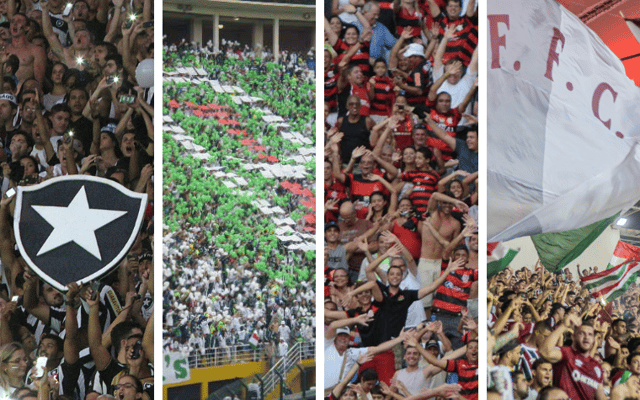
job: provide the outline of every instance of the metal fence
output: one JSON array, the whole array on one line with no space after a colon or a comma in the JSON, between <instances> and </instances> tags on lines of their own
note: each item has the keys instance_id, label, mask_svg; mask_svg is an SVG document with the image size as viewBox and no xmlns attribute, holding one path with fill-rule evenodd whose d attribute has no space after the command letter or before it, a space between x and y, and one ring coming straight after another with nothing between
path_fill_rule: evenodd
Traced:
<instances>
[{"instance_id":1,"label":"metal fence","mask_svg":"<svg viewBox=\"0 0 640 400\"><path fill-rule=\"evenodd\" d=\"M203 368L221 365L237 364L264 361L265 359L264 345L260 344L254 348L249 345L243 344L233 346L212 348L206 349L203 353L199 351L194 352L189 355L189 368Z\"/></svg>"},{"instance_id":2,"label":"metal fence","mask_svg":"<svg viewBox=\"0 0 640 400\"><path fill-rule=\"evenodd\" d=\"M275 365L264 375L260 378L263 384L263 392L265 396L272 392L277 386L281 380L286 380L288 375L297 365L300 361L314 358L315 350L315 342L298 342L289 350L286 356L277 361Z\"/></svg>"},{"instance_id":3,"label":"metal fence","mask_svg":"<svg viewBox=\"0 0 640 400\"><path fill-rule=\"evenodd\" d=\"M271 392L277 388L282 380L284 391L288 391L285 382L289 374L295 368L302 368L298 366L301 361L315 358L315 341L308 342L297 342L289 350L286 356L278 360L270 370L262 376L254 375L234 382L219 389L215 392L209 395L208 400L242 399L245 400L262 400L271 394ZM224 360L227 356L220 357L220 354L229 350L233 359L233 348L237 349L238 360L243 359L250 359L247 353L236 348L243 346L237 346L235 347L211 349L212 355L208 360L215 362ZM259 353L262 361L265 357L262 345L254 351ZM193 362L205 361L205 358L199 358ZM210 364L213 365L224 365L222 364ZM252 362L250 360L241 362Z\"/></svg>"}]
</instances>

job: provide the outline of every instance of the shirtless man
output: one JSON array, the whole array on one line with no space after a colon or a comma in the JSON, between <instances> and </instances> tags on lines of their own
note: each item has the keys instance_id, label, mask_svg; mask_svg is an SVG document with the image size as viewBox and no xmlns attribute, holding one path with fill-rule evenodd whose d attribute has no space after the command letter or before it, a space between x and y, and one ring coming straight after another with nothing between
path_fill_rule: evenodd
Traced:
<instances>
[{"instance_id":1,"label":"shirtless man","mask_svg":"<svg viewBox=\"0 0 640 400\"><path fill-rule=\"evenodd\" d=\"M431 198L428 205L428 211L431 215L430 218L420 223L420 227L422 236L422 242L420 260L418 266L418 271L420 282L423 287L428 285L440 276L444 245L441 239L443 239L447 242L451 242L461 232L461 225L451 214L454 204L464 210L468 209L462 202L445 195L438 193L434 193ZM429 295L422 299L428 319L430 317L433 295ZM432 230L426 224L431 225Z\"/></svg>"},{"instance_id":2,"label":"shirtless man","mask_svg":"<svg viewBox=\"0 0 640 400\"><path fill-rule=\"evenodd\" d=\"M12 40L11 45L5 49L8 54L15 54L20 60L19 68L16 72L16 76L21 83L30 78L35 78L41 85L44 81L46 61L46 55L43 48L29 42L26 35L27 17L21 13L17 13L11 19L11 25L10 29Z\"/></svg>"},{"instance_id":3,"label":"shirtless man","mask_svg":"<svg viewBox=\"0 0 640 400\"><path fill-rule=\"evenodd\" d=\"M634 352L628 356L628 367L631 374L624 383L617 384L612 390L610 400L623 400L629 398L640 398L640 388L639 384L640 374L640 352Z\"/></svg>"},{"instance_id":4,"label":"shirtless man","mask_svg":"<svg viewBox=\"0 0 640 400\"><path fill-rule=\"evenodd\" d=\"M84 27L73 30L73 42L71 46L67 47L63 47L58 38L58 34L54 30L52 23L51 18L44 18L42 26L44 35L48 40L51 46L53 53L69 67L84 70L89 63L90 53L93 48L93 38L89 31ZM49 2L44 2L42 6L44 12L49 13Z\"/></svg>"}]
</instances>

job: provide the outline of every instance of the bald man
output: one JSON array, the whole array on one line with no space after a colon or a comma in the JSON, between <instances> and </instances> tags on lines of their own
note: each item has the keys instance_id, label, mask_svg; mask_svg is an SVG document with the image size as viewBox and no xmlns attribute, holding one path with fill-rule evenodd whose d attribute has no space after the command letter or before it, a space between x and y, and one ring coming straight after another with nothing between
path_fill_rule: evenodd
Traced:
<instances>
[{"instance_id":1,"label":"bald man","mask_svg":"<svg viewBox=\"0 0 640 400\"><path fill-rule=\"evenodd\" d=\"M370 221L356 218L357 213L353 202L346 201L340 206L339 213L342 220L339 223L341 234L341 244L346 244L371 229L375 225ZM362 262L367 257L359 248L349 260L349 275L353 283L357 279ZM377 250L377 235L368 239L369 251L373 253Z\"/></svg>"}]
</instances>

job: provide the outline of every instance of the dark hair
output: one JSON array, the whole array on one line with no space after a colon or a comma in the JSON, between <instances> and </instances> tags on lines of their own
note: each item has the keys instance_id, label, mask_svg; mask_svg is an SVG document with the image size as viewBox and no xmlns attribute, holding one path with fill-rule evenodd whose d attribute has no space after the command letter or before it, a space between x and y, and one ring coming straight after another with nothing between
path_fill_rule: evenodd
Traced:
<instances>
[{"instance_id":1,"label":"dark hair","mask_svg":"<svg viewBox=\"0 0 640 400\"><path fill-rule=\"evenodd\" d=\"M84 87L75 87L71 88L67 94L66 94L64 99L65 103L68 103L70 96L71 92L76 91L80 91L84 94L86 99L88 100L89 99L89 95L87 91Z\"/></svg>"},{"instance_id":2,"label":"dark hair","mask_svg":"<svg viewBox=\"0 0 640 400\"><path fill-rule=\"evenodd\" d=\"M72 113L70 107L66 104L62 103L58 103L58 104L53 105L50 111L49 115L52 116L59 112L67 112L70 116Z\"/></svg>"},{"instance_id":3,"label":"dark hair","mask_svg":"<svg viewBox=\"0 0 640 400\"><path fill-rule=\"evenodd\" d=\"M125 374L125 375L120 376L118 379L118 381L123 378L126 377L130 377L134 380L136 388L136 393L142 393L144 390L143 384L142 384L141 380L136 377L132 375Z\"/></svg>"},{"instance_id":4,"label":"dark hair","mask_svg":"<svg viewBox=\"0 0 640 400\"><path fill-rule=\"evenodd\" d=\"M379 384L377 384L370 390L371 395L384 395Z\"/></svg>"},{"instance_id":5,"label":"dark hair","mask_svg":"<svg viewBox=\"0 0 640 400\"><path fill-rule=\"evenodd\" d=\"M15 80L10 76L2 76L3 82L9 83L11 90L15 92L15 91L17 88L17 86ZM11 102L10 103L12 108L17 108L17 105Z\"/></svg>"},{"instance_id":6,"label":"dark hair","mask_svg":"<svg viewBox=\"0 0 640 400\"><path fill-rule=\"evenodd\" d=\"M118 354L121 346L120 341L126 339L130 336L133 329L137 328L143 330L141 326L134 322L128 321L124 321L116 325L115 325L111 331L111 342L114 347L115 353Z\"/></svg>"},{"instance_id":7,"label":"dark hair","mask_svg":"<svg viewBox=\"0 0 640 400\"><path fill-rule=\"evenodd\" d=\"M552 363L542 358L538 358L540 359L536 359L532 365L532 370L536 370L540 365L545 364L551 364L552 366Z\"/></svg>"},{"instance_id":8,"label":"dark hair","mask_svg":"<svg viewBox=\"0 0 640 400\"><path fill-rule=\"evenodd\" d=\"M379 58L376 58L373 64L374 67L377 63L381 62L385 64L385 68L387 65L387 63L385 59L381 57L377 57Z\"/></svg>"},{"instance_id":9,"label":"dark hair","mask_svg":"<svg viewBox=\"0 0 640 400\"><path fill-rule=\"evenodd\" d=\"M454 251L454 253L459 250L463 250L469 254L469 251L467 247L463 244L458 246L454 249L453 253Z\"/></svg>"},{"instance_id":10,"label":"dark hair","mask_svg":"<svg viewBox=\"0 0 640 400\"><path fill-rule=\"evenodd\" d=\"M23 159L29 159L33 162L36 167L36 168L39 173L40 168L40 164L36 158L34 156L30 155L23 155L17 160L20 161ZM28 139L27 140L28 142Z\"/></svg>"},{"instance_id":11,"label":"dark hair","mask_svg":"<svg viewBox=\"0 0 640 400\"><path fill-rule=\"evenodd\" d=\"M117 48L113 43L107 42L102 41L95 44L94 43L94 48L99 46L103 46L105 47L107 51L107 55L104 60L108 60L108 57L111 56L118 54ZM78 1L82 1L84 0L80 0Z\"/></svg>"},{"instance_id":12,"label":"dark hair","mask_svg":"<svg viewBox=\"0 0 640 400\"><path fill-rule=\"evenodd\" d=\"M631 353L630 353L628 357L627 358L627 363L628 365L631 364L632 359L637 356L640 356L640 351L635 351Z\"/></svg>"},{"instance_id":13,"label":"dark hair","mask_svg":"<svg viewBox=\"0 0 640 400\"><path fill-rule=\"evenodd\" d=\"M45 339L50 339L56 342L56 345L59 352L63 351L64 341L59 336L49 333L47 333L42 335L40 339L40 344Z\"/></svg>"},{"instance_id":14,"label":"dark hair","mask_svg":"<svg viewBox=\"0 0 640 400\"><path fill-rule=\"evenodd\" d=\"M14 54L12 54L8 56L6 62L5 60L5 64L7 67L11 67L11 71L15 76L16 71L19 69L20 61L18 57ZM15 86L14 89L15 91Z\"/></svg>"},{"instance_id":15,"label":"dark hair","mask_svg":"<svg viewBox=\"0 0 640 400\"><path fill-rule=\"evenodd\" d=\"M416 151L423 154L425 158L429 163L430 165L430 162L433 156L433 155L432 151L427 147L423 146L419 148Z\"/></svg>"},{"instance_id":16,"label":"dark hair","mask_svg":"<svg viewBox=\"0 0 640 400\"><path fill-rule=\"evenodd\" d=\"M611 327L616 327L619 323L624 322L626 323L627 322L623 319L617 318L619 319L615 319L611 324Z\"/></svg>"},{"instance_id":17,"label":"dark hair","mask_svg":"<svg viewBox=\"0 0 640 400\"><path fill-rule=\"evenodd\" d=\"M117 53L113 54L110 54L105 57L105 61L107 62L111 60L112 60L116 63L117 69L122 69L123 67L123 59L121 55Z\"/></svg>"},{"instance_id":18,"label":"dark hair","mask_svg":"<svg viewBox=\"0 0 640 400\"><path fill-rule=\"evenodd\" d=\"M564 306L560 303L553 303L549 315L553 316L560 308L564 309Z\"/></svg>"},{"instance_id":19,"label":"dark hair","mask_svg":"<svg viewBox=\"0 0 640 400\"><path fill-rule=\"evenodd\" d=\"M376 382L378 379L378 375L375 369L371 368L364 370L360 375L360 382L369 381L375 380Z\"/></svg>"}]
</instances>

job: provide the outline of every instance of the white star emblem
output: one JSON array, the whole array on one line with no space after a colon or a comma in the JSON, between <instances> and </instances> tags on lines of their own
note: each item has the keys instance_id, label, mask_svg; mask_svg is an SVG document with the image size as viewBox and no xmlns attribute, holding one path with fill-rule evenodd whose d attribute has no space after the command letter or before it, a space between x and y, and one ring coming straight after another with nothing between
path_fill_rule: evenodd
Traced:
<instances>
[{"instance_id":1,"label":"white star emblem","mask_svg":"<svg viewBox=\"0 0 640 400\"><path fill-rule=\"evenodd\" d=\"M65 244L73 241L101 261L101 255L95 235L95 231L127 213L126 211L121 211L90 209L88 203L84 185L78 192L67 207L51 206L32 206L34 210L44 218L54 229L38 252L37 256L57 248Z\"/></svg>"}]
</instances>

